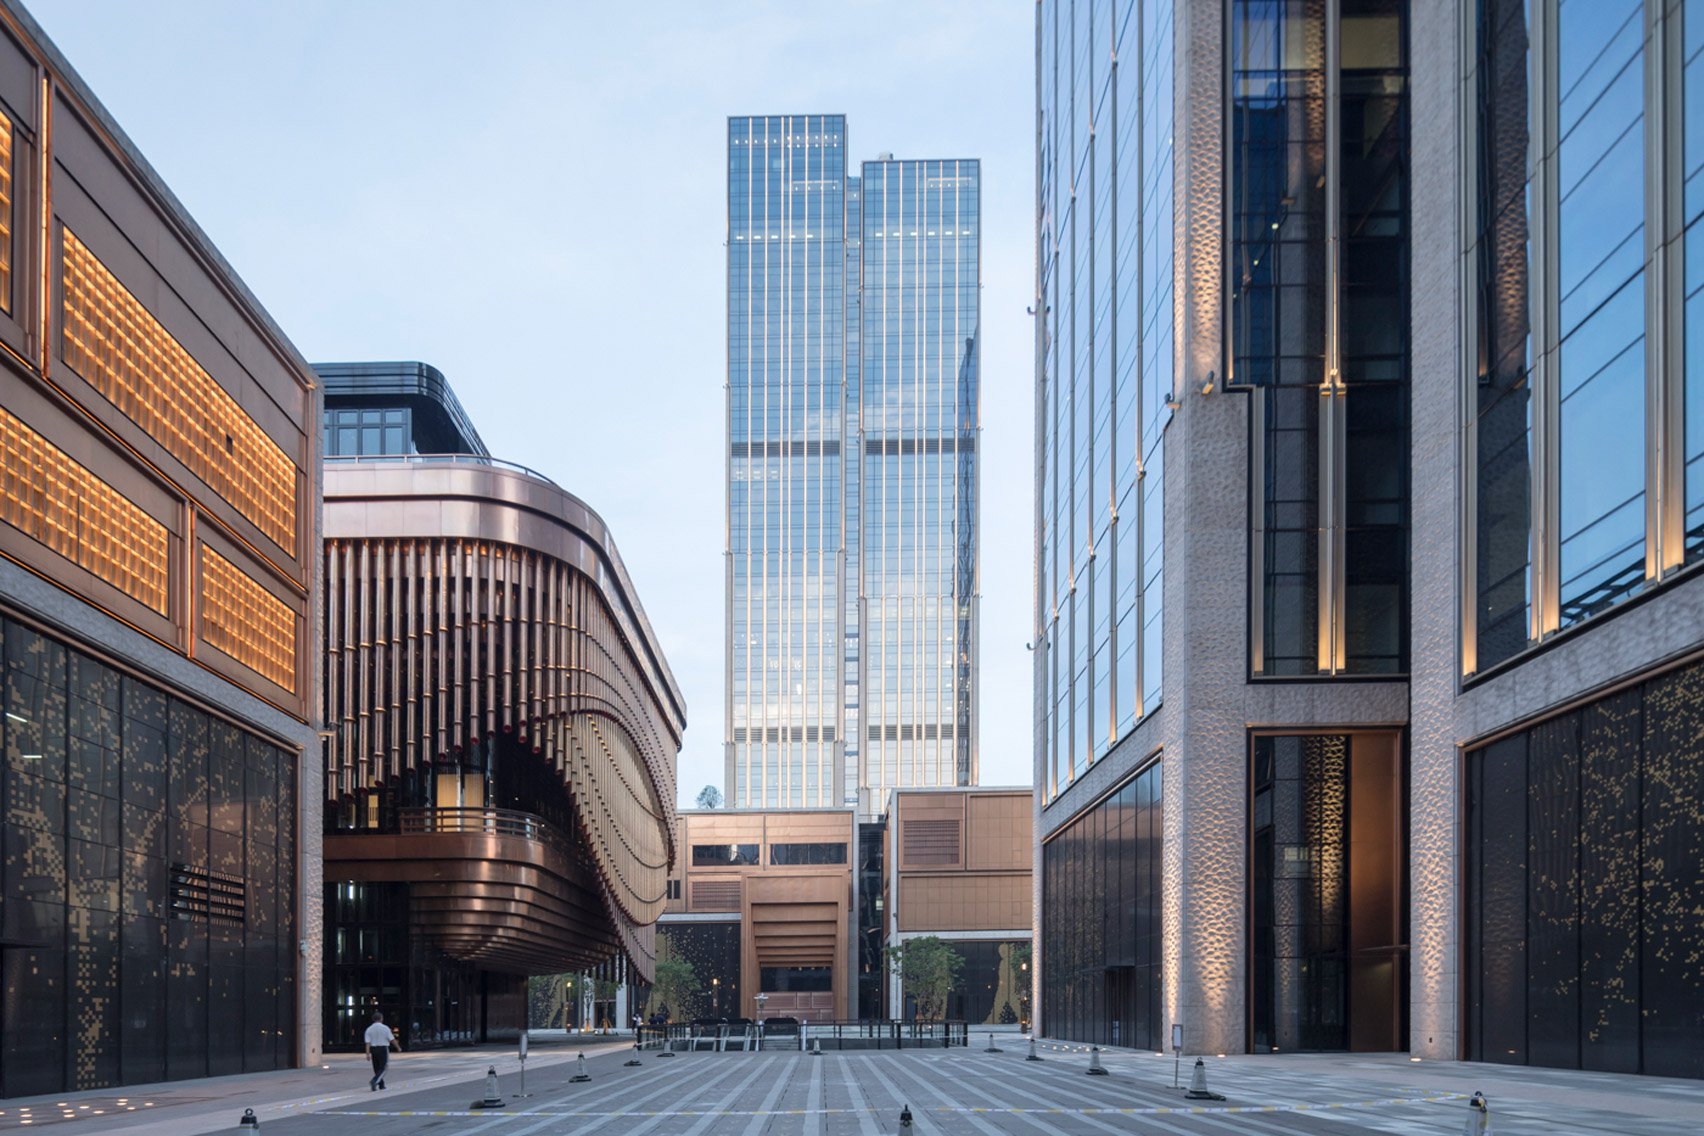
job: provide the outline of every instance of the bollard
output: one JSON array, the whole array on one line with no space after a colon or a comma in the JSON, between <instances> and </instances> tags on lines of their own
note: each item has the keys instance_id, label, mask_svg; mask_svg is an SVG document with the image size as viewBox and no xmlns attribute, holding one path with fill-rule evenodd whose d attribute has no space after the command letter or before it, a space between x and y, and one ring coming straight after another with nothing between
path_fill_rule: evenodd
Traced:
<instances>
[{"instance_id":1,"label":"bollard","mask_svg":"<svg viewBox=\"0 0 1704 1136\"><path fill-rule=\"evenodd\" d=\"M1197 1100L1225 1100L1224 1096L1213 1092L1208 1089L1204 1061L1198 1057L1193 1070L1190 1088L1185 1093L1186 1099Z\"/></svg>"},{"instance_id":2,"label":"bollard","mask_svg":"<svg viewBox=\"0 0 1704 1136\"><path fill-rule=\"evenodd\" d=\"M912 1132L913 1125L913 1119L908 1104L904 1104L899 1119L898 1132L903 1136Z\"/></svg>"},{"instance_id":3,"label":"bollard","mask_svg":"<svg viewBox=\"0 0 1704 1136\"><path fill-rule=\"evenodd\" d=\"M258 1132L260 1127L256 1116L252 1109L248 1108L244 1112L239 1122L239 1131L250 1132Z\"/></svg>"},{"instance_id":4,"label":"bollard","mask_svg":"<svg viewBox=\"0 0 1704 1136\"><path fill-rule=\"evenodd\" d=\"M639 1060L638 1055L640 1048L640 1042L636 1032L634 1047L634 1056L624 1063L624 1067L639 1067L643 1063Z\"/></svg>"},{"instance_id":5,"label":"bollard","mask_svg":"<svg viewBox=\"0 0 1704 1136\"><path fill-rule=\"evenodd\" d=\"M813 1038L811 1045L810 1056L817 1057L821 1057L820 1043L820 1039Z\"/></svg>"},{"instance_id":6,"label":"bollard","mask_svg":"<svg viewBox=\"0 0 1704 1136\"><path fill-rule=\"evenodd\" d=\"M1090 1048L1090 1062L1089 1067L1086 1071L1088 1075L1108 1075L1107 1070L1102 1066L1098 1045Z\"/></svg>"},{"instance_id":7,"label":"bollard","mask_svg":"<svg viewBox=\"0 0 1704 1136\"><path fill-rule=\"evenodd\" d=\"M470 1104L471 1109L491 1109L505 1107L505 1103L499 1095L498 1079L494 1065L488 1067L483 1098Z\"/></svg>"},{"instance_id":8,"label":"bollard","mask_svg":"<svg viewBox=\"0 0 1704 1136\"><path fill-rule=\"evenodd\" d=\"M1043 1060L1037 1053L1037 1048L1035 1039L1033 1036L1028 1039L1028 1053L1025 1061L1038 1062Z\"/></svg>"},{"instance_id":9,"label":"bollard","mask_svg":"<svg viewBox=\"0 0 1704 1136\"><path fill-rule=\"evenodd\" d=\"M1488 1102L1481 1092L1475 1092L1469 1102L1470 1112L1464 1126L1464 1136L1486 1136L1491 1131Z\"/></svg>"},{"instance_id":10,"label":"bollard","mask_svg":"<svg viewBox=\"0 0 1704 1136\"><path fill-rule=\"evenodd\" d=\"M587 1071L586 1060L583 1052L577 1056L576 1068L576 1072L570 1079L570 1083L582 1083L587 1082L591 1079Z\"/></svg>"},{"instance_id":11,"label":"bollard","mask_svg":"<svg viewBox=\"0 0 1704 1136\"><path fill-rule=\"evenodd\" d=\"M996 1046L993 1032L988 1032L988 1046L985 1052L990 1053L1000 1053L1004 1051Z\"/></svg>"}]
</instances>

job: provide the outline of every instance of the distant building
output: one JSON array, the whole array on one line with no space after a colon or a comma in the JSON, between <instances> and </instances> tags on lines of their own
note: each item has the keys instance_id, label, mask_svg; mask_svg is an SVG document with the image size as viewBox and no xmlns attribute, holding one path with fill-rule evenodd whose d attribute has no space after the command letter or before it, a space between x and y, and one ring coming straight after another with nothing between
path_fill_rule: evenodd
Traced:
<instances>
[{"instance_id":1,"label":"distant building","mask_svg":"<svg viewBox=\"0 0 1704 1136\"><path fill-rule=\"evenodd\" d=\"M736 808L854 807L866 821L885 812L889 790L908 785L968 785L976 782L980 248L980 168L976 160L896 160L890 155L849 167L846 120L838 115L732 117L728 130L728 564L727 801Z\"/></svg>"},{"instance_id":2,"label":"distant building","mask_svg":"<svg viewBox=\"0 0 1704 1136\"><path fill-rule=\"evenodd\" d=\"M0 6L0 677L4 855L0 893L0 1096L49 1094L287 1067L318 1060L319 820L317 605L318 405L313 372L25 10L8 0Z\"/></svg>"},{"instance_id":3,"label":"distant building","mask_svg":"<svg viewBox=\"0 0 1704 1136\"><path fill-rule=\"evenodd\" d=\"M964 960L957 987L947 1000L946 1017L975 1024L1020 1025L1029 1019L1030 973L1027 957L1032 925L1032 791L1027 788L1002 789L988 788L896 791L886 823L885 881L882 893L885 946L897 946L912 938L934 936L951 944ZM887 979L887 1014L895 1019L914 1016L915 1000L891 974Z\"/></svg>"},{"instance_id":4,"label":"distant building","mask_svg":"<svg viewBox=\"0 0 1704 1136\"><path fill-rule=\"evenodd\" d=\"M1160 1049L1180 1025L1186 1052L1390 1051L1507 1063L1704 1077L1704 884L1704 369L1690 340L1700 322L1699 140L1687 117L1704 88L1694 51L1704 10L1692 2L1128 0L1100 7L1043 0L1038 9L1036 739L1039 1028L1050 1037Z\"/></svg>"},{"instance_id":5,"label":"distant building","mask_svg":"<svg viewBox=\"0 0 1704 1136\"><path fill-rule=\"evenodd\" d=\"M408 1048L516 1038L527 1026L526 976L573 971L621 981L649 980L655 960L653 923L662 910L674 846L675 761L684 724L684 703L605 525L587 506L538 473L490 457L440 373L419 363L323 364L326 399L325 531L327 765L325 1027L327 1048L357 1048L371 1009L382 1010Z\"/></svg>"},{"instance_id":6,"label":"distant building","mask_svg":"<svg viewBox=\"0 0 1704 1136\"><path fill-rule=\"evenodd\" d=\"M885 962L884 948L924 934L949 940L966 961L947 1016L1014 1025L1028 1002L1020 948L1030 937L1030 791L1023 789L900 790L890 797L890 812L878 821L859 823L852 809L758 810L688 810L679 814L681 858L668 883L668 906L659 924L660 954L691 962L701 987L690 1006L668 1006L673 1017L790 1017L820 1021L912 1017L915 1012Z\"/></svg>"}]
</instances>

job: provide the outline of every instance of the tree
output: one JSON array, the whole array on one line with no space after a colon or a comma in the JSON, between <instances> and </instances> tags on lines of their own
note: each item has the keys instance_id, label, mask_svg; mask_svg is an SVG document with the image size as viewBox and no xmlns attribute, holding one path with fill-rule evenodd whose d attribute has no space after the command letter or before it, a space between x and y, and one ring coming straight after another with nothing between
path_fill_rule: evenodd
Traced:
<instances>
[{"instance_id":1,"label":"tree","mask_svg":"<svg viewBox=\"0 0 1704 1136\"><path fill-rule=\"evenodd\" d=\"M666 958L657 960L649 1003L653 1007L667 1007L673 1020L683 1020L691 1017L690 1010L699 990L699 980L691 963L680 958Z\"/></svg>"},{"instance_id":2,"label":"tree","mask_svg":"<svg viewBox=\"0 0 1704 1136\"><path fill-rule=\"evenodd\" d=\"M916 1017L927 1020L939 1019L944 1013L949 995L956 985L963 959L956 950L936 936L925 936L906 940L885 950L891 972L900 980L904 992L916 1000Z\"/></svg>"},{"instance_id":3,"label":"tree","mask_svg":"<svg viewBox=\"0 0 1704 1136\"><path fill-rule=\"evenodd\" d=\"M720 809L724 803L722 791L712 784L707 784L699 792L695 800L696 807L700 809Z\"/></svg>"}]
</instances>

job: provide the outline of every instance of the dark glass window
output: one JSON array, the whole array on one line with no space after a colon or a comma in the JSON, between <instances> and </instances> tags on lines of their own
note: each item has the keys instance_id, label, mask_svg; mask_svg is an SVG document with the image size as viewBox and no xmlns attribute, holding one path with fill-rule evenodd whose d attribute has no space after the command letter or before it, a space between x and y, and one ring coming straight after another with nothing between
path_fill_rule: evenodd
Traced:
<instances>
[{"instance_id":1,"label":"dark glass window","mask_svg":"<svg viewBox=\"0 0 1704 1136\"><path fill-rule=\"evenodd\" d=\"M794 992L827 992L832 990L832 969L828 967L763 967L760 971L760 988L767 993Z\"/></svg>"},{"instance_id":2,"label":"dark glass window","mask_svg":"<svg viewBox=\"0 0 1704 1136\"><path fill-rule=\"evenodd\" d=\"M756 865L759 861L759 845L753 844L733 844L693 845L691 851L693 866Z\"/></svg>"},{"instance_id":3,"label":"dark glass window","mask_svg":"<svg viewBox=\"0 0 1704 1136\"><path fill-rule=\"evenodd\" d=\"M1161 848L1164 810L1160 767L1156 762L1051 837L1042 850L1042 1028L1048 1036L1087 1043L1158 1049L1165 1038L1163 999Z\"/></svg>"},{"instance_id":4,"label":"dark glass window","mask_svg":"<svg viewBox=\"0 0 1704 1136\"><path fill-rule=\"evenodd\" d=\"M1407 668L1408 450L1408 112L1404 6L1395 0L1343 0L1340 59L1329 56L1325 8L1308 0L1235 0L1231 6L1231 345L1235 380L1256 387L1259 580L1259 654L1252 669L1265 676L1399 673ZM1326 127L1333 67L1339 86L1339 147L1332 153ZM1338 181L1337 216L1330 216L1327 179ZM1336 262L1327 238L1338 234ZM1340 645L1329 631L1342 627Z\"/></svg>"},{"instance_id":5,"label":"dark glass window","mask_svg":"<svg viewBox=\"0 0 1704 1136\"><path fill-rule=\"evenodd\" d=\"M327 456L372 456L405 455L413 452L412 411L405 408L327 408L324 414L324 451Z\"/></svg>"},{"instance_id":6,"label":"dark glass window","mask_svg":"<svg viewBox=\"0 0 1704 1136\"><path fill-rule=\"evenodd\" d=\"M1527 0L1480 0L1477 25L1478 169L1477 297L1478 374L1472 409L1476 417L1476 669L1494 665L1521 650L1529 639L1531 591L1531 403L1529 374L1532 363L1528 163L1529 131L1529 39Z\"/></svg>"},{"instance_id":7,"label":"dark glass window","mask_svg":"<svg viewBox=\"0 0 1704 1136\"><path fill-rule=\"evenodd\" d=\"M842 842L820 842L816 843L774 843L769 846L769 861L772 866L824 865L838 865L847 863L847 845Z\"/></svg>"}]
</instances>

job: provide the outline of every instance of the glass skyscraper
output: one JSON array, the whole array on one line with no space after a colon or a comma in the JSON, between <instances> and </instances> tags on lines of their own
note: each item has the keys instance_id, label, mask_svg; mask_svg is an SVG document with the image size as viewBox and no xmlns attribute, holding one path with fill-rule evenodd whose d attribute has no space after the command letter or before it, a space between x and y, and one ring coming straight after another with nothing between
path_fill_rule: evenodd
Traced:
<instances>
[{"instance_id":1,"label":"glass skyscraper","mask_svg":"<svg viewBox=\"0 0 1704 1136\"><path fill-rule=\"evenodd\" d=\"M729 121L728 249L727 796L733 807L859 806L864 815L878 814L893 786L972 784L976 774L977 469L980 236L978 163L973 160L895 160L885 154L849 177L844 116L737 117Z\"/></svg>"}]
</instances>

